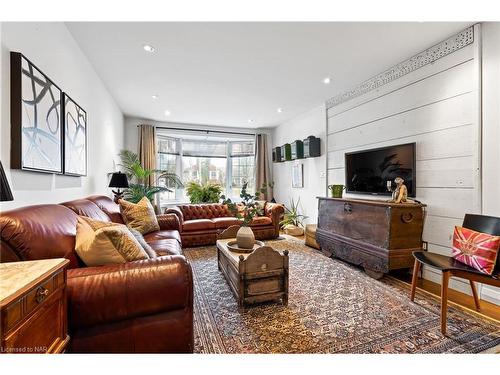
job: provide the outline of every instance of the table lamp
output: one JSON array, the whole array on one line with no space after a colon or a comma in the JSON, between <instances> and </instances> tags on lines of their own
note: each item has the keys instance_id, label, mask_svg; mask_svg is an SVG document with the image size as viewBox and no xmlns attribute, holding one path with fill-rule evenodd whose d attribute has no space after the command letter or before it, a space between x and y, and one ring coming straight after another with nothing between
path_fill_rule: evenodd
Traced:
<instances>
[{"instance_id":1,"label":"table lamp","mask_svg":"<svg viewBox=\"0 0 500 375\"><path fill-rule=\"evenodd\" d=\"M122 198L124 193L124 192L119 189L123 188L127 188L129 187L127 175L119 171L112 174L111 181L110 179L109 187L116 188L118 189L116 190L111 190L114 194L114 199L115 203L118 203L118 200Z\"/></svg>"},{"instance_id":2,"label":"table lamp","mask_svg":"<svg viewBox=\"0 0 500 375\"><path fill-rule=\"evenodd\" d=\"M0 161L0 201L11 201L13 200L13 196L4 171L2 163Z\"/></svg>"}]
</instances>

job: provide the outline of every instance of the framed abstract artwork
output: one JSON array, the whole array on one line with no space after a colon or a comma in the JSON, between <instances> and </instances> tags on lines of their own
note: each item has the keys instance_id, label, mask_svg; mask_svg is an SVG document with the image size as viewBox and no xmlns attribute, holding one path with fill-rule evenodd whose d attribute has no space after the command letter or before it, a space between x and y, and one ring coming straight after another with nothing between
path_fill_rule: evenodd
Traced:
<instances>
[{"instance_id":1,"label":"framed abstract artwork","mask_svg":"<svg viewBox=\"0 0 500 375\"><path fill-rule=\"evenodd\" d=\"M75 176L87 176L87 114L72 98L63 92L63 115L64 145L64 174Z\"/></svg>"},{"instance_id":2,"label":"framed abstract artwork","mask_svg":"<svg viewBox=\"0 0 500 375\"><path fill-rule=\"evenodd\" d=\"M292 188L302 188L304 187L303 178L303 164L294 164L292 167Z\"/></svg>"},{"instance_id":3,"label":"framed abstract artwork","mask_svg":"<svg viewBox=\"0 0 500 375\"><path fill-rule=\"evenodd\" d=\"M61 112L62 91L39 69L22 54L12 51L10 55L11 63L11 165L12 169L18 169L50 173L63 173L63 134Z\"/></svg>"}]
</instances>

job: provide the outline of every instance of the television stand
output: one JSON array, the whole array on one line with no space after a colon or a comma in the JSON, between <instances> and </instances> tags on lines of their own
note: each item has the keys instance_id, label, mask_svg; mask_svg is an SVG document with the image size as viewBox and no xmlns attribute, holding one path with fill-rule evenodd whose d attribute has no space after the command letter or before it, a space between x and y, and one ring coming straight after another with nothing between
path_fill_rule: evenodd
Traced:
<instances>
[{"instance_id":1,"label":"television stand","mask_svg":"<svg viewBox=\"0 0 500 375\"><path fill-rule=\"evenodd\" d=\"M414 262L412 251L422 250L422 236L426 205L415 203L393 203L375 200L332 198L318 197L318 226L316 234L316 238L326 256L333 256L362 267L369 276L377 279L392 270L398 269L411 268Z\"/></svg>"}]
</instances>

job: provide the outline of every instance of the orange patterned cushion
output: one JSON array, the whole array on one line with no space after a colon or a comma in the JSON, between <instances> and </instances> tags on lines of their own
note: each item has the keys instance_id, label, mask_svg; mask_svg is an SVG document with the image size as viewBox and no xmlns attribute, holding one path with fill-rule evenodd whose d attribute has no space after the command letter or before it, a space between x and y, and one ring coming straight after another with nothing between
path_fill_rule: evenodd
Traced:
<instances>
[{"instance_id":1,"label":"orange patterned cushion","mask_svg":"<svg viewBox=\"0 0 500 375\"><path fill-rule=\"evenodd\" d=\"M495 236L488 234L474 231L466 228L455 226L453 239L452 256L458 261L468 265L484 273L491 275L494 269L500 246L500 236Z\"/></svg>"}]
</instances>

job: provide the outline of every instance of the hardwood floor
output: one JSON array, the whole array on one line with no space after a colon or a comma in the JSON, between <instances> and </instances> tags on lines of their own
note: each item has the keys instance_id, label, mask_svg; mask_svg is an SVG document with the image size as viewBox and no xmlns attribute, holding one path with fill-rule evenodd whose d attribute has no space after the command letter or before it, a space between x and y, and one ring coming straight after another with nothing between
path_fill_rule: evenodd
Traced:
<instances>
[{"instance_id":1,"label":"hardwood floor","mask_svg":"<svg viewBox=\"0 0 500 375\"><path fill-rule=\"evenodd\" d=\"M448 290L448 300L475 311L475 305L473 296L451 289ZM482 300L480 301L481 309L479 312L487 316L500 321L500 307L492 303ZM417 287L427 291L437 296L440 296L440 284L424 279L418 279ZM401 275L394 275L399 279L411 285L411 274Z\"/></svg>"},{"instance_id":2,"label":"hardwood floor","mask_svg":"<svg viewBox=\"0 0 500 375\"><path fill-rule=\"evenodd\" d=\"M475 311L474 297L452 289L449 289L448 294L448 300ZM480 301L481 309L479 312L489 317L500 321L500 307L492 303L482 300ZM435 295L440 297L440 284L424 279L419 279L417 287ZM395 273L393 276L411 285L411 280L412 276L408 273L404 274L400 273ZM305 236L298 236L297 239L301 240L305 240Z\"/></svg>"}]
</instances>

